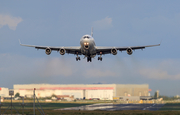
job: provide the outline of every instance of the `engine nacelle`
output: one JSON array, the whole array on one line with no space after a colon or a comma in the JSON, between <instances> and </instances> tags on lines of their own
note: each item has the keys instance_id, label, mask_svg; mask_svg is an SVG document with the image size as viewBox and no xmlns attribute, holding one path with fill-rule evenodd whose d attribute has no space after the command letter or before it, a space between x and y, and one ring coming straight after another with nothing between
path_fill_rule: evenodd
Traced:
<instances>
[{"instance_id":1,"label":"engine nacelle","mask_svg":"<svg viewBox=\"0 0 180 115\"><path fill-rule=\"evenodd\" d=\"M112 50L111 48L111 53L114 55L118 54L117 53L117 49L113 48Z\"/></svg>"},{"instance_id":2,"label":"engine nacelle","mask_svg":"<svg viewBox=\"0 0 180 115\"><path fill-rule=\"evenodd\" d=\"M67 51L63 48L62 47L59 51L61 55L64 55L66 52Z\"/></svg>"},{"instance_id":3,"label":"engine nacelle","mask_svg":"<svg viewBox=\"0 0 180 115\"><path fill-rule=\"evenodd\" d=\"M45 53L48 55L52 54L51 53L51 49L49 47L45 49Z\"/></svg>"},{"instance_id":4,"label":"engine nacelle","mask_svg":"<svg viewBox=\"0 0 180 115\"><path fill-rule=\"evenodd\" d=\"M131 48L129 48L125 51L127 51L127 54L131 55L133 52Z\"/></svg>"}]
</instances>

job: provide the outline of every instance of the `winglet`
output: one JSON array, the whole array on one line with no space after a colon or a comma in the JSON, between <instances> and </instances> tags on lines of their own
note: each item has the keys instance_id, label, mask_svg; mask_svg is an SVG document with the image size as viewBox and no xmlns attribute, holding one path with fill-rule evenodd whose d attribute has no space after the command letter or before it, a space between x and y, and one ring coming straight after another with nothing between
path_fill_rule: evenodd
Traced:
<instances>
[{"instance_id":1,"label":"winglet","mask_svg":"<svg viewBox=\"0 0 180 115\"><path fill-rule=\"evenodd\" d=\"M93 26L91 29L91 35L93 38Z\"/></svg>"},{"instance_id":2,"label":"winglet","mask_svg":"<svg viewBox=\"0 0 180 115\"><path fill-rule=\"evenodd\" d=\"M19 43L21 46L21 42L19 38Z\"/></svg>"},{"instance_id":3,"label":"winglet","mask_svg":"<svg viewBox=\"0 0 180 115\"><path fill-rule=\"evenodd\" d=\"M162 41L161 39L160 46L162 42Z\"/></svg>"}]
</instances>

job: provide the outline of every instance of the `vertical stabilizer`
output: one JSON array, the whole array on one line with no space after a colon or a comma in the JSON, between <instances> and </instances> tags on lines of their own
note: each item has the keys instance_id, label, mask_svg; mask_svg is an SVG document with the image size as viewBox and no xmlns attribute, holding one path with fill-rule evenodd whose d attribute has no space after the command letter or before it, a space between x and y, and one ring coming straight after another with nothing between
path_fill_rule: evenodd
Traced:
<instances>
[{"instance_id":1,"label":"vertical stabilizer","mask_svg":"<svg viewBox=\"0 0 180 115\"><path fill-rule=\"evenodd\" d=\"M93 26L91 29L91 35L93 38Z\"/></svg>"}]
</instances>

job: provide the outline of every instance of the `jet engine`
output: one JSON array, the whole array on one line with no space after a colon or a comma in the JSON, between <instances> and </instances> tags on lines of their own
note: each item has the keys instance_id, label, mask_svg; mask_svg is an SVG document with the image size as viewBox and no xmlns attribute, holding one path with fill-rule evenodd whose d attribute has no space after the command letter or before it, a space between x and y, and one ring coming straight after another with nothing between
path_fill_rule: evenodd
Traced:
<instances>
[{"instance_id":1,"label":"jet engine","mask_svg":"<svg viewBox=\"0 0 180 115\"><path fill-rule=\"evenodd\" d=\"M131 55L133 52L131 48L127 48L126 52L127 50L127 54Z\"/></svg>"},{"instance_id":2,"label":"jet engine","mask_svg":"<svg viewBox=\"0 0 180 115\"><path fill-rule=\"evenodd\" d=\"M112 50L111 48L111 53L114 55L118 54L117 53L117 49L113 48Z\"/></svg>"},{"instance_id":3,"label":"jet engine","mask_svg":"<svg viewBox=\"0 0 180 115\"><path fill-rule=\"evenodd\" d=\"M49 47L45 49L45 53L48 55L52 54L51 53L51 49Z\"/></svg>"},{"instance_id":4,"label":"jet engine","mask_svg":"<svg viewBox=\"0 0 180 115\"><path fill-rule=\"evenodd\" d=\"M64 48L61 48L59 51L61 55L64 55L66 51Z\"/></svg>"}]
</instances>

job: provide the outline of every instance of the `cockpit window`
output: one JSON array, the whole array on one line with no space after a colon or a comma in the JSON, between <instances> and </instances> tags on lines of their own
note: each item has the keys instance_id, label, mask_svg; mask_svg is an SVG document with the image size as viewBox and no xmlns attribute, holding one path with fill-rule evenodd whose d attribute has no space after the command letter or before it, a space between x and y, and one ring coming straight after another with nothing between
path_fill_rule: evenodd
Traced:
<instances>
[{"instance_id":1,"label":"cockpit window","mask_svg":"<svg viewBox=\"0 0 180 115\"><path fill-rule=\"evenodd\" d=\"M82 37L85 38L83 39L88 38L89 39L91 37L87 36Z\"/></svg>"}]
</instances>

